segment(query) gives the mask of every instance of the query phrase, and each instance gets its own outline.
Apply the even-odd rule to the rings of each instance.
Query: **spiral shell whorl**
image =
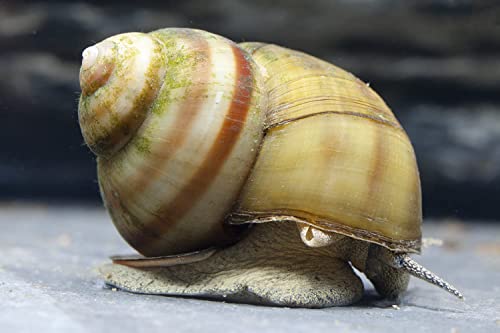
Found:
[[[145,34],[137,33],[129,33],[114,36],[84,50],[82,57],[82,66],[80,72],[80,84],[82,91],[79,106],[79,117],[83,135],[87,144],[96,155],[108,158],[126,145],[142,123],[159,89],[166,69],[164,65],[162,46],[158,41]]]
[[[110,158],[98,158],[99,182],[104,201],[120,234],[138,251],[149,256],[186,252],[226,242],[235,235],[223,225],[224,219],[233,206],[254,162],[263,134],[263,112],[266,101],[260,90],[260,75],[250,57],[234,43],[224,38],[206,32],[189,29],[164,29],[148,34],[163,45],[163,54],[166,70],[159,90],[144,120],[128,144]]]
[[[419,252],[420,248],[422,212],[419,175],[414,152],[408,137],[392,112],[382,99],[363,82],[350,73],[319,59],[301,52],[269,44],[255,43],[242,43],[241,47],[247,50],[264,73],[263,83],[268,94],[268,107],[266,121],[266,136],[249,179],[242,193],[235,218],[266,221],[273,216],[291,216],[302,219],[323,230],[342,234],[378,244],[398,252]]]

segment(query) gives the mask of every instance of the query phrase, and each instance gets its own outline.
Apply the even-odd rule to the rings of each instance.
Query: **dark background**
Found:
[[[385,0],[325,1],[268,0],[252,1],[234,0],[190,1],[90,1],[86,2],[20,1],[0,1],[0,197],[3,201],[82,202],[99,204],[94,157],[84,145],[77,122],[78,74],[81,52],[84,48],[113,34],[131,31],[148,31],[164,27],[188,27],[199,28],[223,35],[235,41],[260,41],[271,42],[304,51],[332,62],[354,73],[373,87],[389,104],[407,131],[415,147],[421,173],[425,215],[499,220],[500,178],[500,9],[493,1],[393,1]]]

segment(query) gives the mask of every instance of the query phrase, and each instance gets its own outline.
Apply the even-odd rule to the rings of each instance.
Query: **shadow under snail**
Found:
[[[98,178],[103,200],[119,233],[143,256],[114,257],[114,263],[102,267],[101,271],[107,283],[132,292],[222,299],[241,302],[298,307],[324,307],[353,304],[363,296],[363,284],[352,267],[364,273],[381,296],[395,299],[407,289],[410,274],[434,284],[462,298],[455,288],[408,257],[410,253],[420,253],[422,220],[420,180],[413,148],[404,130],[383,100],[362,81],[336,66],[301,52],[270,44],[258,43],[235,43],[225,38],[201,30],[169,28],[147,33],[127,33],[114,36],[84,50],[80,74],[81,96],[79,103],[79,119],[85,142],[97,156]]]

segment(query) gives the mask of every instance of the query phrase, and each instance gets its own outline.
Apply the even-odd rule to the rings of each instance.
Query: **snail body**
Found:
[[[406,290],[409,273],[436,282],[437,276],[427,277],[409,268],[407,253],[419,253],[421,238],[421,197],[418,170],[412,146],[403,129],[382,99],[364,83],[340,68],[306,54],[274,45],[258,43],[236,44],[224,38],[204,31],[188,29],[163,29],[147,34],[132,33],[114,36],[85,50],[80,75],[81,92],[79,117],[83,135],[91,150],[97,154],[99,184],[103,199],[115,225],[125,240],[146,258],[115,258],[117,264],[103,268],[107,282],[132,291],[228,298],[241,301],[294,306],[319,307],[350,304],[362,297],[362,285],[347,262],[364,272],[383,296],[394,298]],[[139,282],[153,275],[160,283],[146,288]],[[313,277],[320,275],[319,282],[311,283]],[[156,266],[145,271],[138,266]]]

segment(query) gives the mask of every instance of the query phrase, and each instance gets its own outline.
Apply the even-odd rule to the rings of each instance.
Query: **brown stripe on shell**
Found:
[[[80,71],[80,83],[83,95],[88,96],[92,94],[107,83],[115,67],[113,63],[106,63],[102,64],[98,64],[88,69]]]
[[[384,129],[376,126],[374,134],[374,147],[372,165],[373,172],[369,176],[368,185],[368,192],[366,196],[366,207],[373,207],[372,202],[372,198],[377,196],[376,192],[377,188],[376,184],[378,179],[388,179],[392,178],[386,174],[388,169],[383,162],[387,160],[386,156],[388,154],[386,150],[387,142],[385,133],[381,132]],[[413,180],[413,191],[410,193],[420,193],[420,188],[419,177],[414,177],[412,174]],[[413,205],[413,201],[408,201],[408,209],[412,209],[414,207],[421,207],[421,205]],[[405,132],[402,130],[399,132],[405,134],[406,142],[409,142]],[[418,173],[418,168],[416,168],[416,169]]]
[[[201,58],[202,61],[197,62],[197,66],[192,70],[193,82],[199,82],[204,84],[194,84],[188,88],[188,95],[183,100],[176,118],[173,123],[172,127],[182,129],[182,131],[168,131],[167,136],[162,138],[162,142],[169,143],[157,146],[161,149],[154,149],[155,145],[152,145],[153,149],[147,156],[149,166],[154,164],[155,168],[148,168],[147,172],[137,172],[135,177],[129,180],[127,184],[134,184],[123,189],[122,196],[129,201],[132,201],[153,183],[159,179],[164,171],[163,166],[167,164],[175,154],[183,145],[188,137],[199,113],[203,106],[204,98],[207,94],[208,88],[206,84],[210,80],[211,52],[210,46],[205,38],[191,38],[184,41],[189,44],[189,48],[203,50],[205,57]]]
[[[178,193],[176,197],[163,209],[158,213],[159,218],[146,227],[155,230],[154,234],[163,234],[170,228],[171,224],[183,218],[208,190],[231,153],[237,142],[244,127],[250,106],[253,89],[253,79],[250,65],[241,49],[235,45],[231,45],[232,51],[234,55],[236,70],[235,86],[232,100],[221,128],[202,164],[200,166],[198,170]],[[144,238],[142,239],[136,239],[135,244],[138,248],[151,248],[155,245],[147,242],[148,240]]]
[[[140,93],[136,97],[133,102],[132,108],[124,114],[118,114],[119,121],[115,122],[111,121],[111,127],[103,127],[99,135],[94,135],[85,138],[88,146],[95,154],[100,156],[109,157],[125,146],[129,142],[130,138],[141,125],[146,114],[156,97],[160,89],[162,80],[159,74],[161,67],[153,64],[158,60],[154,58],[149,65],[148,70],[145,75],[146,81]],[[84,115],[83,121],[90,122],[99,123],[99,118],[103,117],[105,113],[110,112],[110,103],[114,103],[113,96],[106,99],[106,103],[100,103],[89,112],[87,109]],[[126,85],[121,85],[108,93],[113,95],[116,100],[126,87]],[[156,48],[152,51],[152,54],[162,52],[162,47],[158,44]],[[108,116],[112,119],[114,115],[112,114]],[[97,127],[92,132],[97,133]]]
[[[419,216],[418,217],[420,221],[421,224],[422,222],[422,197],[420,179],[419,171],[418,166],[416,162],[416,160],[414,160],[416,173],[412,175],[413,179],[412,185],[413,187],[412,193],[415,193],[415,198],[416,202],[412,201],[408,202],[409,206],[410,207],[406,209],[410,209],[415,210],[416,208],[415,214]],[[409,148],[413,150],[413,146]],[[415,154],[413,151],[413,156],[415,156]],[[407,137],[408,142],[410,142],[408,138]],[[406,136],[406,131],[405,134]]]
[[[369,175],[368,184],[368,192],[366,195],[366,204],[369,208],[373,197],[376,196],[376,186],[378,181],[384,175],[385,169],[382,162],[384,159],[382,155],[384,154],[384,139],[380,130],[377,126],[375,126],[374,135],[374,150],[372,156],[372,163],[371,168],[373,172]]]

